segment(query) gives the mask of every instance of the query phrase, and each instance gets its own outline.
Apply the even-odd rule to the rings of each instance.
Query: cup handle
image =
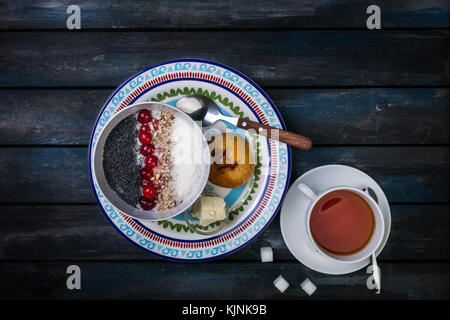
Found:
[[[312,202],[317,198],[317,195],[310,187],[303,183],[301,183],[297,185],[297,189],[301,192]],[[309,239],[311,240],[306,242],[312,251],[318,253],[319,251],[312,243],[312,239]]]
[[[309,187],[305,184],[303,183],[301,183],[297,185],[297,189],[300,191],[312,201],[317,197],[317,194]]]

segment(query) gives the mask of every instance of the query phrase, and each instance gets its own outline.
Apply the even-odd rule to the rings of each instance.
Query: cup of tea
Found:
[[[361,190],[353,187],[346,186],[334,187],[321,192],[317,193],[304,183],[300,183],[297,187],[310,201],[307,211],[305,224],[308,236],[315,250],[331,260],[346,263],[352,263],[359,262],[371,256],[382,242],[384,231],[384,219],[381,209],[372,197]]]

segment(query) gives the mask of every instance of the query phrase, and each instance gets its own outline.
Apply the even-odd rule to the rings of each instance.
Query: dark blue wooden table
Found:
[[[368,3],[364,1],[163,1],[76,1],[81,10],[81,30],[66,29],[67,8],[73,1],[24,1],[0,0],[0,299],[39,299],[304,299],[309,298],[299,285],[308,276],[319,288],[310,299],[450,299],[449,112],[449,28],[450,10],[448,1],[376,1],[381,10],[381,30],[367,30],[366,25]],[[166,60],[186,57],[213,60],[230,66],[247,75],[263,87],[279,109],[289,129],[311,137],[315,147],[308,152],[293,150],[293,171],[291,181],[308,170],[321,165],[335,163],[350,165],[367,172],[382,186],[391,204],[392,230],[388,243],[379,258],[383,288],[381,296],[367,289],[365,269],[343,276],[323,275],[304,267],[290,254],[281,236],[278,216],[256,241],[236,253],[213,262],[193,264],[174,263],[157,258],[131,245],[118,234],[101,213],[95,201],[88,178],[87,147],[90,132],[99,109],[116,86],[133,74],[149,66]],[[66,267],[77,264],[82,269],[82,290],[67,290]],[[281,273],[292,285],[283,295],[273,287],[272,282]],[[259,248],[268,245],[274,249],[274,263],[260,263]]]

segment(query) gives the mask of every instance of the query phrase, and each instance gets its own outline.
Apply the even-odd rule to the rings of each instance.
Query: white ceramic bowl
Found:
[[[202,192],[207,182],[210,168],[210,158],[208,144],[199,126],[187,115],[181,111],[169,105],[153,102],[147,102],[132,105],[118,112],[106,125],[99,137],[93,153],[94,161],[94,172],[97,178],[98,185],[106,198],[119,210],[125,214],[138,219],[155,221],[169,218],[177,215],[189,208]],[[143,109],[151,110],[154,113],[161,111],[167,111],[184,120],[191,124],[194,130],[199,130],[201,134],[202,140],[203,151],[201,167],[201,175],[192,180],[194,184],[193,190],[186,199],[185,199],[176,207],[163,211],[159,211],[155,209],[146,211],[132,206],[121,199],[109,185],[105,176],[103,165],[103,155],[105,142],[112,129],[121,121],[127,117],[138,112]]]

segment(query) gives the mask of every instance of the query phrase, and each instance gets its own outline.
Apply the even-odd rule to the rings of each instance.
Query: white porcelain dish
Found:
[[[316,192],[320,193],[325,190],[343,185],[350,186],[359,189],[366,187],[373,189],[377,196],[378,200],[378,205],[383,215],[384,225],[384,234],[380,244],[375,251],[377,256],[383,249],[389,236],[391,227],[391,215],[388,201],[381,187],[369,176],[365,173],[357,169],[343,165],[326,165],[311,170],[305,173],[296,180],[290,187],[283,203],[280,215],[280,225],[283,238],[288,248],[295,258],[303,264],[313,270],[327,274],[347,274],[361,269],[369,264],[371,258],[367,258],[361,261],[351,263],[335,261],[326,257],[322,253],[318,252],[308,236],[305,223],[307,211],[311,201],[306,196],[301,194],[297,188],[300,183],[304,183]]]

